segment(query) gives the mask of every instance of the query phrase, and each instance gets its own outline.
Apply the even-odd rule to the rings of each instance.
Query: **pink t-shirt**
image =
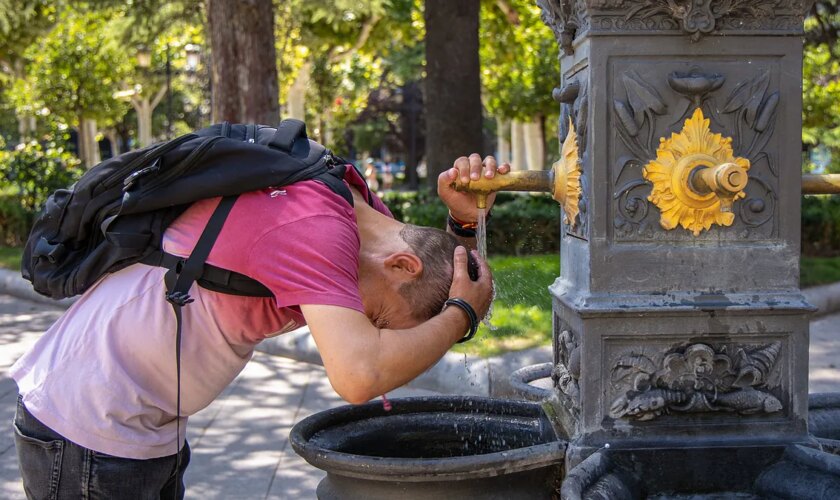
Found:
[[[173,310],[164,297],[164,269],[137,263],[102,279],[81,297],[10,369],[29,411],[42,422],[71,441],[100,452],[128,458],[149,459],[175,453],[176,416],[175,321]],[[193,285],[190,293],[195,302],[183,308],[183,325],[181,387],[182,440],[187,417],[210,404],[244,367],[259,341],[305,325],[298,304],[336,305],[364,312],[358,289],[358,262],[359,238],[353,208],[318,181],[303,181],[287,187],[245,193],[237,200],[208,259],[208,263],[255,278],[271,290],[275,298],[244,297],[217,293]],[[193,204],[166,232],[163,244],[167,252],[188,255],[219,200],[210,199]],[[366,195],[362,179],[350,168],[347,178]],[[390,216],[382,201],[374,197],[374,207]]]

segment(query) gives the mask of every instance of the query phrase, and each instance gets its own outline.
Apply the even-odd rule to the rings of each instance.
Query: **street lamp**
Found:
[[[151,66],[151,53],[147,46],[141,45],[137,47],[136,58],[138,67],[146,69]]]
[[[172,105],[171,80],[173,74],[181,74],[181,70],[174,70],[171,65],[170,52],[170,46],[167,42],[165,49],[165,70],[162,72],[165,77],[165,91],[167,111],[166,112],[166,135],[167,139],[172,139],[173,110]],[[187,44],[184,49],[186,54],[185,71],[188,75],[193,75],[197,70],[200,60],[200,47],[195,44]],[[152,54],[148,47],[144,45],[139,45],[137,49],[136,55],[138,67],[152,74],[162,74],[158,71],[150,70]]]
[[[200,60],[200,47],[195,44],[187,44],[185,47],[186,58],[185,69],[187,72],[194,73],[198,68]]]

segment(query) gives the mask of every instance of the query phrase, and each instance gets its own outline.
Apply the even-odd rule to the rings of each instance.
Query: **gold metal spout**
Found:
[[[805,174],[802,178],[802,194],[840,194],[840,174]]]
[[[689,176],[689,185],[697,194],[703,196],[712,193],[716,194],[719,199],[721,212],[731,212],[732,204],[741,191],[746,187],[748,180],[747,170],[738,164],[732,163],[725,163],[715,167],[701,166],[694,169]]]
[[[461,181],[460,177],[452,184],[456,190],[474,193],[476,195],[478,208],[486,208],[486,199],[489,194],[500,191],[515,191],[548,192],[553,194],[556,190],[554,169],[545,171],[521,171],[513,172],[503,175],[497,175],[491,179],[483,177],[477,180],[471,180],[465,184]]]
[[[506,174],[498,174],[491,179],[484,177],[464,183],[459,178],[451,184],[457,191],[474,193],[476,197],[476,204],[478,209],[486,209],[487,197],[492,193],[500,191],[541,192],[551,193],[554,199],[564,207],[567,224],[573,225],[578,212],[578,203],[580,196],[580,167],[578,159],[578,150],[575,130],[570,120],[570,129],[563,146],[562,158],[553,164],[552,168],[548,170],[536,171],[532,170],[511,172]]]

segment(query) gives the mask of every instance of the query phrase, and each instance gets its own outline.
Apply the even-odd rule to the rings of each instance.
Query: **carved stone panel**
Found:
[[[552,378],[558,391],[567,404],[569,412],[577,417],[580,410],[580,394],[579,381],[581,374],[581,349],[579,335],[573,331],[571,327],[555,313],[554,322],[554,334],[552,335],[554,351],[554,368],[552,372]]]
[[[587,34],[622,34],[659,33],[668,34],[683,33],[695,42],[705,36],[717,34],[800,33],[805,13],[813,2],[809,0],[536,0],[542,11],[542,20],[552,29],[559,44],[566,54],[572,53],[574,40]]]
[[[727,414],[744,418],[752,416],[768,418],[784,415],[786,403],[781,385],[786,373],[784,361],[786,346],[781,337],[743,341],[723,340],[711,341],[675,341],[669,344],[659,343],[655,346],[633,347],[626,345],[614,345],[606,358],[609,376],[607,383],[606,415],[612,419],[638,422],[659,419],[678,419],[705,414]]]
[[[734,244],[762,242],[775,243],[779,237],[779,217],[776,194],[779,188],[778,141],[772,141],[782,100],[780,96],[778,59],[753,57],[745,66],[743,59],[713,59],[685,62],[640,58],[612,58],[610,66],[611,97],[609,116],[612,199],[610,213],[612,240],[618,242],[667,241],[671,242],[724,241]],[[683,129],[687,120],[698,108],[709,120],[710,132],[729,139],[735,155],[749,161],[749,178],[744,198],[736,201],[732,208],[734,221],[730,227],[715,226],[696,235],[685,231],[667,231],[661,227],[659,210],[650,203],[651,186],[643,177],[644,166],[656,157],[660,143]]]

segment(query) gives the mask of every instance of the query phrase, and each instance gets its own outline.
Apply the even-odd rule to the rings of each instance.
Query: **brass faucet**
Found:
[[[806,174],[802,176],[802,194],[840,194],[840,174]]]
[[[567,224],[574,225],[578,210],[578,204],[581,192],[580,179],[581,170],[578,155],[578,149],[575,129],[570,119],[570,127],[561,152],[561,159],[554,163],[550,169],[538,171],[532,170],[511,172],[507,174],[498,174],[491,179],[483,177],[463,183],[460,176],[451,184],[457,191],[474,193],[476,197],[476,204],[478,209],[486,209],[487,197],[492,193],[500,191],[541,192],[551,193],[554,199],[563,206],[565,214],[564,218]]]
[[[492,193],[500,191],[541,192],[551,193],[558,202],[563,203],[565,193],[563,185],[565,173],[561,171],[558,176],[556,164],[552,169],[543,171],[517,171],[506,174],[497,174],[494,178],[490,179],[483,177],[477,180],[471,180],[467,183],[463,183],[460,178],[451,184],[456,190],[475,194],[477,208],[482,209],[486,208],[487,197]]]
[[[713,193],[717,195],[720,205],[721,212],[731,212],[733,203],[748,184],[748,174],[746,169],[735,163],[724,163],[714,167],[701,166],[694,169],[689,175],[689,185],[692,190],[701,196]]]

